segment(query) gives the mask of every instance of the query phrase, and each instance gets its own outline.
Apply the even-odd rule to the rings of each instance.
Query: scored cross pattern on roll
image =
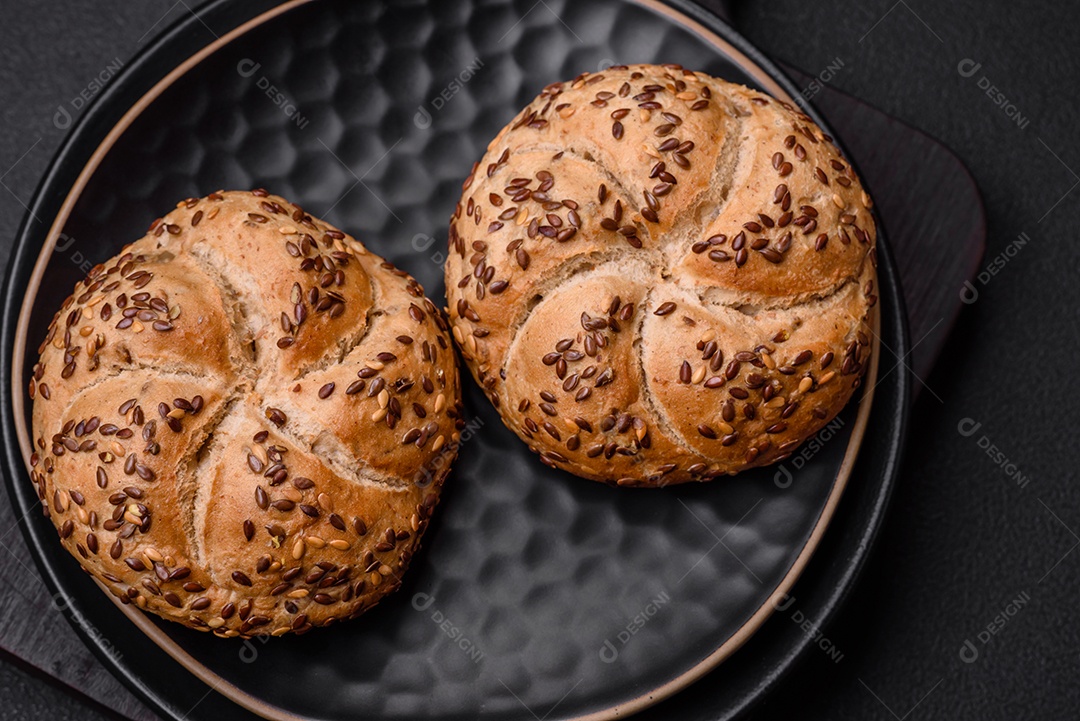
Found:
[[[870,357],[870,312],[875,303],[875,229],[870,199],[833,143],[805,114],[764,94],[674,66],[619,66],[549,86],[496,136],[468,179],[450,225],[446,275],[453,334],[473,374],[508,424],[547,464],[612,484],[653,486],[708,479],[782,459],[839,413],[860,383]]]
[[[360,613],[397,587],[426,527],[463,428],[458,377],[446,321],[417,282],[344,233],[278,197],[258,191],[217,193],[182,202],[120,255],[94,268],[52,321],[28,389],[34,401],[32,480],[66,548],[121,600],[188,625],[227,636],[300,632]]]

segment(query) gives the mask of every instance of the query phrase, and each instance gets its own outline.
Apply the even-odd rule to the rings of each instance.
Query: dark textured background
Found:
[[[1072,399],[1080,347],[1080,257],[1072,220],[1080,198],[1080,147],[1072,140],[1080,118],[1080,57],[1074,40],[1080,9],[1076,4],[901,1],[840,2],[774,0],[734,2],[734,25],[767,53],[815,75],[842,62],[830,83],[943,140],[968,164],[984,196],[989,226],[987,265],[1024,232],[1029,239],[979,291],[978,300],[966,307],[938,368],[925,382],[913,420],[908,456],[888,521],[867,572],[835,623],[823,630],[843,656],[836,663],[824,653],[812,653],[755,714],[756,719],[1076,718],[1080,702],[1080,627],[1073,615],[1080,589],[1080,489],[1075,488],[1077,405]],[[37,181],[64,134],[52,120],[106,66],[125,60],[186,11],[185,1],[50,0],[5,6],[0,31],[3,62],[0,68],[0,262],[6,262],[12,236]],[[109,717],[6,660],[0,662],[0,714],[11,719],[96,719]],[[1020,128],[978,86],[984,76],[1028,119]],[[978,444],[985,435],[1029,482],[1021,488]],[[984,645],[977,636],[1021,593],[1029,598]],[[973,77],[963,78],[956,65],[968,57],[982,65]],[[983,425],[970,438],[959,434],[956,425],[967,417]],[[978,648],[978,659],[966,664],[958,653],[967,638]]]

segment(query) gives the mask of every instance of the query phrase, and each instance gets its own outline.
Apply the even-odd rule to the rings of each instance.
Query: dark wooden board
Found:
[[[890,239],[902,279],[914,349],[910,357],[902,360],[918,378],[927,378],[962,305],[959,292],[979,264],[985,245],[985,224],[979,190],[963,165],[949,150],[926,135],[826,85],[813,95],[812,102],[829,121],[858,167],[875,198]],[[38,577],[9,505],[0,503],[0,542],[9,552],[6,562],[0,564],[0,613],[7,622],[0,629],[0,648],[24,663],[127,719],[150,720],[157,717],[103,668],[59,615],[67,611],[62,599],[52,599]],[[809,87],[812,79],[794,68],[784,67],[801,87]],[[885,352],[882,374],[899,365],[893,355]]]

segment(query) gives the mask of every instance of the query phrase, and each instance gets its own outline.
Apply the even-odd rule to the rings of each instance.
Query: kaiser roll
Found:
[[[358,615],[397,587],[429,521],[463,425],[457,371],[445,320],[416,281],[344,233],[279,197],[257,192],[220,192],[182,202],[119,255],[89,272],[50,324],[29,388],[33,409],[32,479],[65,547],[122,602],[221,636],[279,635]]]
[[[547,464],[595,480],[640,487],[707,480],[782,459],[839,413],[859,385],[871,355],[871,310],[875,303],[875,226],[869,197],[829,137],[798,109],[759,92],[674,66],[619,66],[549,86],[499,133],[467,180],[450,226],[446,280],[453,334],[471,371],[505,421]]]

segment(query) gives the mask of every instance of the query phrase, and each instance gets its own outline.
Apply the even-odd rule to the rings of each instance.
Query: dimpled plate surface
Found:
[[[790,483],[772,467],[707,484],[652,491],[616,490],[548,469],[507,429],[471,380],[465,397],[472,421],[438,513],[401,590],[360,619],[296,638],[232,643],[161,621],[157,624],[183,651],[241,690],[300,717],[323,719],[572,718],[622,705],[690,671],[740,629],[785,577],[817,522],[838,474],[856,420],[853,402]],[[466,175],[489,141],[545,84],[616,63],[675,62],[735,81],[754,84],[744,70],[698,36],[650,8],[611,0],[356,2],[326,0],[294,8],[233,40],[182,76],[146,109],[112,147],[73,208],[32,309],[30,329],[42,329],[83,270],[79,262],[108,259],[180,199],[222,188],[267,187],[354,234],[374,250],[414,275],[440,300],[447,223]],[[86,604],[90,625],[109,637],[115,664],[135,670],[145,641],[103,597]],[[216,718],[223,706],[193,698],[190,711],[172,699],[187,718]],[[69,582],[80,598],[97,593],[83,577]],[[31,330],[30,354],[41,339]]]

